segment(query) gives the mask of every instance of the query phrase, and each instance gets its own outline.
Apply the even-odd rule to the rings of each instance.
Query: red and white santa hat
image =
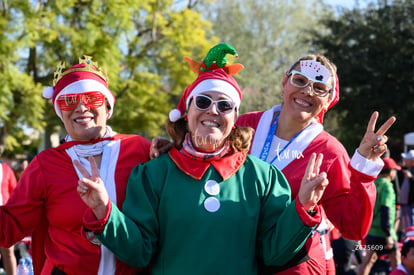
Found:
[[[60,95],[71,94],[78,94],[88,92],[97,91],[102,93],[108,101],[110,108],[107,118],[108,120],[111,116],[114,108],[115,98],[108,86],[107,77],[105,73],[100,69],[98,68],[96,63],[91,61],[91,57],[85,55],[85,59],[80,59],[80,63],[64,70],[64,64],[59,64],[58,67],[57,72],[55,72],[54,87],[46,87],[43,91],[43,98],[51,99],[57,116],[62,119],[62,114],[57,104],[57,99]]]
[[[241,99],[241,91],[238,84],[232,75],[237,73],[243,66],[240,64],[227,65],[226,55],[231,54],[237,56],[235,49],[230,45],[226,43],[222,43],[211,48],[206,57],[202,63],[198,63],[188,58],[186,60],[194,72],[198,73],[198,76],[194,82],[188,85],[180,99],[178,106],[169,113],[169,119],[171,122],[175,122],[185,115],[192,98],[195,96],[205,92],[218,92],[227,95],[235,104],[237,113],[239,110]]]
[[[402,242],[406,242],[410,240],[414,240],[414,226],[410,226],[406,228],[405,236],[401,239]]]
[[[190,102],[193,97],[200,94],[204,92],[219,92],[224,94],[228,96],[235,104],[237,112],[240,106],[241,98],[241,92],[239,87],[235,79],[221,68],[217,68],[207,72],[201,72],[195,81],[186,88],[178,104],[177,108],[170,111],[169,116],[170,121],[174,122],[181,118],[185,114],[187,109]]]

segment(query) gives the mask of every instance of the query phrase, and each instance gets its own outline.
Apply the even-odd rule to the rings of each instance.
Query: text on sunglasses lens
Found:
[[[195,105],[198,109],[202,110],[206,110],[210,108],[213,103],[217,105],[216,106],[217,110],[221,113],[229,113],[233,111],[235,107],[235,103],[233,101],[229,100],[219,100],[215,101],[213,100],[209,97],[205,95],[198,95],[196,96],[195,97]]]
[[[320,97],[325,97],[331,90],[331,86],[324,82],[316,80],[312,80],[310,79],[305,75],[300,72],[293,70],[292,70],[291,74],[290,83],[294,86],[298,88],[303,88],[309,86],[307,85],[311,85],[314,94]]]
[[[87,93],[71,94],[65,94],[58,97],[57,102],[58,105],[61,110],[66,111],[70,111],[75,109],[78,105],[80,101],[80,100],[89,108],[98,108],[102,106],[104,102],[105,98],[105,96],[100,92],[85,92]]]

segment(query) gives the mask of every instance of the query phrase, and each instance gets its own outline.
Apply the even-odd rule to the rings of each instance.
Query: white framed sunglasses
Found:
[[[201,95],[196,95],[194,98],[194,103],[196,108],[200,110],[205,110],[209,109],[212,105],[214,103],[219,113],[226,114],[233,112],[235,108],[236,104],[231,100],[226,100],[224,99],[215,101],[210,97],[209,96],[200,94]]]
[[[290,76],[290,84],[298,88],[304,88],[308,86],[309,85],[311,85],[313,93],[317,96],[320,97],[325,97],[331,92],[332,88],[328,83],[321,81],[313,79],[309,79],[306,75],[298,71],[294,70],[292,70],[288,75],[289,78]]]

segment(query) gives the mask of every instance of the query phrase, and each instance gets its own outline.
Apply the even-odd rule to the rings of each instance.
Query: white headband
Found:
[[[240,104],[241,100],[240,98],[240,94],[235,87],[228,82],[220,79],[208,79],[201,82],[193,89],[188,97],[187,96],[186,103],[186,107],[187,109],[191,99],[191,98],[204,92],[212,91],[217,92],[219,92],[224,94],[231,98],[235,103],[235,105],[238,111]]]

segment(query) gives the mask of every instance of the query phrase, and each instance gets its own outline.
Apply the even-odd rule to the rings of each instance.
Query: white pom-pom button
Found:
[[[53,87],[45,87],[43,90],[42,94],[44,98],[51,99],[53,97],[54,91]]]
[[[208,197],[204,202],[204,206],[207,211],[213,213],[219,210],[220,208],[220,202],[217,198],[213,197]]]
[[[175,122],[179,120],[180,119],[182,114],[181,113],[178,109],[174,109],[170,111],[169,115],[169,119],[171,122]]]
[[[204,186],[204,190],[210,195],[216,195],[220,193],[220,185],[214,180],[210,180],[206,182]]]

